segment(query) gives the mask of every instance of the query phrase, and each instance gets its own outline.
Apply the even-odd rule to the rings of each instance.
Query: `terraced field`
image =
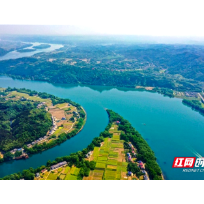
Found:
[[[95,170],[91,171],[89,177],[84,177],[84,180],[103,180],[101,179],[110,180],[127,180],[127,175],[126,177],[127,171],[127,167],[128,163],[126,162],[124,150],[123,140],[120,140],[120,131],[118,131],[117,125],[113,125],[110,130],[109,132],[113,133],[113,137],[111,138],[105,138],[104,142],[101,145],[101,147],[95,147],[93,153],[90,158],[89,160],[92,161],[96,161],[96,166]]]

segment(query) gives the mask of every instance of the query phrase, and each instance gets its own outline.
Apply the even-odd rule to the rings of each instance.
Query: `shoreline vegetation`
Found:
[[[162,95],[167,96],[171,98],[172,98],[176,97],[173,90],[167,88],[157,87],[153,87],[137,86],[113,86],[111,87],[120,88],[127,88],[150,92],[162,94]],[[0,76],[7,76],[13,78],[11,79],[16,79],[32,81],[39,81],[46,82],[54,84],[58,84],[59,83],[52,82],[48,80],[28,78],[26,78],[19,76],[7,74],[0,74]],[[84,86],[88,85],[93,86],[98,86],[97,84],[84,84],[80,83],[72,84],[72,83],[69,85],[80,85]],[[99,86],[105,87],[110,87],[107,85],[101,85]]]
[[[190,100],[184,99],[183,98],[182,103],[187,106],[193,108],[191,109],[200,113],[200,114],[204,116],[204,104],[201,102],[197,100]]]
[[[55,146],[60,144],[74,136],[83,129],[86,121],[86,113],[84,109],[78,104],[68,99],[62,99],[54,96],[50,94],[33,91],[26,89],[9,88],[6,89],[0,88],[1,101],[0,106],[2,109],[5,103],[9,103],[8,106],[13,112],[13,104],[18,103],[19,107],[25,106],[25,103],[32,104],[34,105],[28,111],[34,111],[34,113],[41,111],[42,112],[49,115],[49,124],[47,128],[43,128],[43,132],[35,133],[36,137],[30,136],[31,139],[23,140],[20,136],[21,141],[24,141],[23,146],[22,145],[15,143],[12,147],[8,141],[7,144],[8,144],[4,149],[0,149],[0,162],[8,161],[14,159],[19,159],[28,158],[28,155],[38,153]],[[13,124],[17,123],[22,118],[21,113],[25,115],[24,117],[27,119],[28,113],[23,110],[19,114],[8,121],[11,127],[10,129],[13,130]],[[25,133],[21,131],[21,129],[25,130],[25,127],[21,127],[22,125],[17,125],[19,130],[19,134],[22,135],[32,134],[29,129]],[[39,125],[38,124],[45,124],[37,121],[36,125],[35,130]],[[0,138],[2,143],[4,142],[4,138]],[[35,119],[33,117],[32,125],[34,121],[35,123]],[[5,119],[7,116],[5,114]],[[36,117],[35,113],[34,117]],[[15,141],[15,137],[13,140]]]
[[[53,161],[49,161],[44,165],[35,169],[31,168],[21,171],[23,172],[16,173],[0,178],[0,180],[69,180],[80,180],[88,178],[94,170],[97,175],[101,174],[101,170],[103,169],[104,157],[106,153],[105,151],[110,140],[113,139],[114,142],[112,143],[110,148],[114,148],[118,149],[122,145],[125,150],[123,154],[134,150],[136,157],[130,159],[130,154],[133,155],[133,153],[127,153],[128,156],[126,156],[127,162],[118,162],[122,165],[120,169],[114,167],[116,160],[117,155],[115,151],[111,151],[112,159],[108,160],[109,164],[107,167],[108,169],[103,173],[102,178],[106,180],[111,180],[116,179],[120,180],[120,177],[118,177],[118,170],[126,174],[126,176],[134,180],[140,179],[149,180],[161,180],[163,179],[161,170],[157,162],[154,153],[151,149],[147,143],[137,131],[132,127],[130,123],[121,116],[111,110],[106,110],[108,114],[109,118],[109,122],[107,126],[103,132],[101,132],[99,137],[94,138],[92,142],[84,149],[75,153],[71,153],[69,156],[65,156],[57,158]],[[98,164],[95,160],[89,161],[88,159],[92,153],[95,155],[95,150],[103,146],[103,156],[99,155],[101,160]],[[116,132],[121,132],[119,140],[119,135],[115,135]],[[117,129],[113,130],[116,125],[117,123]],[[125,180],[131,180],[125,177],[124,177]],[[112,175],[116,175],[117,171],[117,176],[115,177]]]

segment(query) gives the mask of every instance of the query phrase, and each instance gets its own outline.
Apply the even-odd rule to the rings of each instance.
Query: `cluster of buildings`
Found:
[[[67,165],[67,163],[68,162],[64,161],[62,162],[61,162],[55,165],[53,165],[49,168],[52,170],[56,169],[63,166]]]
[[[43,140],[47,139],[48,137],[49,136],[45,136],[40,138],[39,139],[34,141],[30,144],[27,145],[28,148],[32,146],[33,145],[34,145],[42,141]]]
[[[50,169],[51,170],[58,169],[56,168],[62,167],[68,164],[66,161],[62,161],[64,162],[61,162],[57,164],[51,166]],[[46,167],[45,169],[41,170],[41,174],[42,173],[48,172],[47,171]],[[35,177],[36,175],[36,177],[40,177],[40,173],[36,173]]]
[[[46,102],[42,102],[38,104],[37,108],[41,108],[42,106],[46,104]]]
[[[196,92],[185,92],[185,96],[188,97],[193,97],[197,98],[198,96]]]
[[[49,135],[51,135],[56,131],[57,127],[55,117],[52,116],[52,118],[53,126],[49,133]]]
[[[129,145],[130,149],[131,147],[132,153],[134,156],[135,158],[137,154],[136,154],[135,150],[136,150],[132,144],[130,142]]]
[[[132,160],[130,153],[127,153],[129,163],[130,161],[131,163],[131,158]]]
[[[138,165],[141,170],[142,173],[144,173],[144,180],[148,180],[147,172],[145,171],[145,167],[143,162],[142,161],[138,161]],[[129,147],[130,147],[132,152],[131,152],[134,156],[135,157],[136,157],[136,153],[135,150],[136,150],[132,144],[130,143],[128,143]],[[130,153],[129,153],[127,153],[129,163],[130,161],[131,163],[131,158],[132,160],[131,155]],[[129,176],[133,176],[133,173],[129,171],[127,174]]]
[[[17,150],[18,151],[20,152],[21,151],[22,153],[23,149],[21,148],[17,149],[17,148],[14,149],[10,151],[11,154],[15,154]]]
[[[144,163],[142,161],[138,161],[140,169],[143,170],[145,170]]]
[[[142,170],[142,174],[143,172],[144,174],[143,178],[144,176],[144,180],[149,180],[147,176],[147,172],[144,170]]]

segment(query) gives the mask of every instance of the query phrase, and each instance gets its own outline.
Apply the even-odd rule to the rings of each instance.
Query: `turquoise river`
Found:
[[[111,109],[118,113],[130,122],[142,135],[155,153],[158,162],[162,169],[164,175],[166,179],[204,179],[204,173],[200,172],[182,172],[182,169],[173,169],[172,165],[174,157],[188,157],[200,155],[204,155],[204,136],[203,132],[204,126],[204,117],[197,112],[182,104],[182,99],[165,97],[159,94],[145,91],[139,91],[131,89],[95,86],[88,86],[53,84],[45,82],[22,80],[13,79],[5,76],[0,76],[0,87],[9,87],[25,88],[42,92],[46,92],[62,98],[68,98],[82,105],[85,109],[87,113],[87,121],[83,129],[78,135],[58,146],[38,154],[32,156],[26,160],[13,161],[0,164],[0,177],[17,172],[21,171],[30,167],[35,168],[44,164],[49,160],[53,160],[57,157],[63,156],[83,149],[91,142],[93,138],[98,136],[104,129],[108,123],[108,117],[105,108]]]

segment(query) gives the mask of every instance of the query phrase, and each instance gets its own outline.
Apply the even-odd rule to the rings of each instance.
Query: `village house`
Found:
[[[39,177],[41,175],[38,173],[36,173],[36,177]]]
[[[48,169],[45,169],[41,170],[41,173],[45,173],[47,170]]]
[[[86,158],[90,157],[92,155],[92,151],[91,151],[86,154]]]
[[[53,165],[49,168],[52,170],[56,169],[57,168],[61,167],[68,164],[67,163],[66,161],[63,162],[61,162],[55,165]]]
[[[140,169],[144,170],[145,168],[143,162],[139,163],[139,165]]]
[[[128,156],[128,161],[131,161],[131,156]]]
[[[133,176],[133,173],[129,171],[128,171],[127,175],[129,176]]]

